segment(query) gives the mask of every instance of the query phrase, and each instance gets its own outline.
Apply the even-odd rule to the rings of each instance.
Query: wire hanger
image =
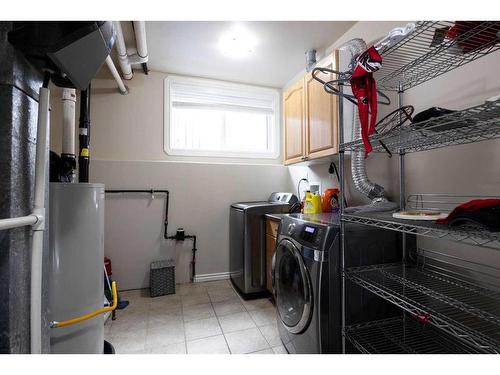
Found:
[[[340,84],[347,86],[350,86],[351,74],[345,72],[341,72],[331,69],[319,67],[313,69],[312,73],[312,77],[319,82],[323,84],[325,91],[333,95],[341,96],[356,105],[358,104],[355,96],[353,95],[347,94],[340,92],[336,86]],[[318,72],[325,74],[333,73],[339,76],[339,79],[329,81],[325,81],[317,77]],[[377,100],[377,103],[383,105],[391,105],[391,99],[381,91],[377,89],[378,97],[382,97],[385,101]]]

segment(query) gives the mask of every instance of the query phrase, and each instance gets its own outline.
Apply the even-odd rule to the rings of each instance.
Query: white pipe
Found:
[[[134,29],[135,36],[137,49],[137,53],[139,57],[145,59],[144,63],[145,62],[147,62],[148,56],[147,46],[146,39],[146,32],[145,21],[133,21]]]
[[[62,154],[75,155],[75,114],[76,94],[75,89],[64,88],[62,92],[63,119],[62,140]]]
[[[109,55],[106,59],[106,63],[110,71],[117,83],[119,90],[122,95],[124,95],[128,94],[128,91],[121,78],[119,73],[114,64],[110,56]]]
[[[36,215],[27,215],[27,216],[12,218],[4,219],[0,220],[0,230],[4,230],[25,226],[29,226],[33,225],[37,223],[39,219]]]
[[[41,87],[39,93],[38,124],[36,150],[35,179],[34,214],[42,218],[33,227],[33,233],[31,255],[31,290],[30,303],[31,309],[30,316],[31,350],[32,354],[41,354],[42,320],[41,298],[42,292],[42,270],[43,248],[45,225],[45,204],[46,184],[47,164],[49,152],[50,126],[49,108],[50,104],[50,89]]]
[[[128,80],[132,79],[133,75],[132,69],[128,57],[126,47],[121,26],[120,21],[115,21],[113,22],[116,33],[116,46],[118,54],[119,62],[122,73],[124,79]]]

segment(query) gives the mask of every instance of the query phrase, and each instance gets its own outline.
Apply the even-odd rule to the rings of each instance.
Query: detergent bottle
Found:
[[[331,189],[326,189],[322,197],[322,211],[325,212],[337,212],[339,209],[339,203],[340,193],[339,189],[335,188],[329,188]]]
[[[311,191],[307,191],[306,193],[304,205],[304,213],[307,214],[312,214],[321,213],[321,198],[318,192],[311,193]]]

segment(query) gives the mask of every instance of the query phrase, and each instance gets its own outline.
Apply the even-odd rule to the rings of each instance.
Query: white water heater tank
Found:
[[[50,183],[50,207],[49,220],[50,244],[49,303],[49,321],[62,321],[78,317],[103,307],[104,284],[103,280],[104,242],[104,185],[91,183]],[[50,344],[52,353],[76,353],[93,354],[103,353],[104,341],[104,315],[99,315],[86,321],[59,328],[51,328]]]

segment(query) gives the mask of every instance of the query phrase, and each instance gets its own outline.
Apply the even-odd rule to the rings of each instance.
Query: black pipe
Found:
[[[191,239],[193,242],[192,254],[191,267],[191,282],[195,282],[196,268],[196,256],[197,248],[196,243],[197,245],[197,239],[196,235],[186,235],[185,234],[184,239]],[[179,240],[177,235],[171,235],[173,236],[168,236],[167,239],[183,242],[183,240]]]
[[[148,75],[149,70],[148,69],[147,63],[143,63],[141,64],[144,74],[147,75]]]
[[[196,245],[197,239],[196,235],[186,235],[185,238],[194,240],[193,241],[192,255],[192,259],[191,263],[192,269],[191,282],[193,282],[195,281],[196,269],[195,271],[196,261],[196,253],[197,249]]]
[[[90,135],[90,83],[87,89],[81,91],[80,104],[79,133],[79,157],[78,161],[79,167],[79,182],[84,183],[89,182],[89,169],[90,159],[89,155]]]
[[[50,72],[47,72],[47,70],[44,74],[43,84],[41,85],[45,88],[48,88],[51,78],[51,76]]]
[[[167,190],[156,190],[152,189],[148,190],[124,189],[126,190],[121,189],[119,190],[111,189],[109,190],[105,190],[105,193],[113,194],[132,193],[148,193],[152,195],[155,194],[165,194],[166,196],[165,210],[164,225],[164,237],[165,239],[169,239],[167,231],[168,225],[169,200],[169,191]]]

